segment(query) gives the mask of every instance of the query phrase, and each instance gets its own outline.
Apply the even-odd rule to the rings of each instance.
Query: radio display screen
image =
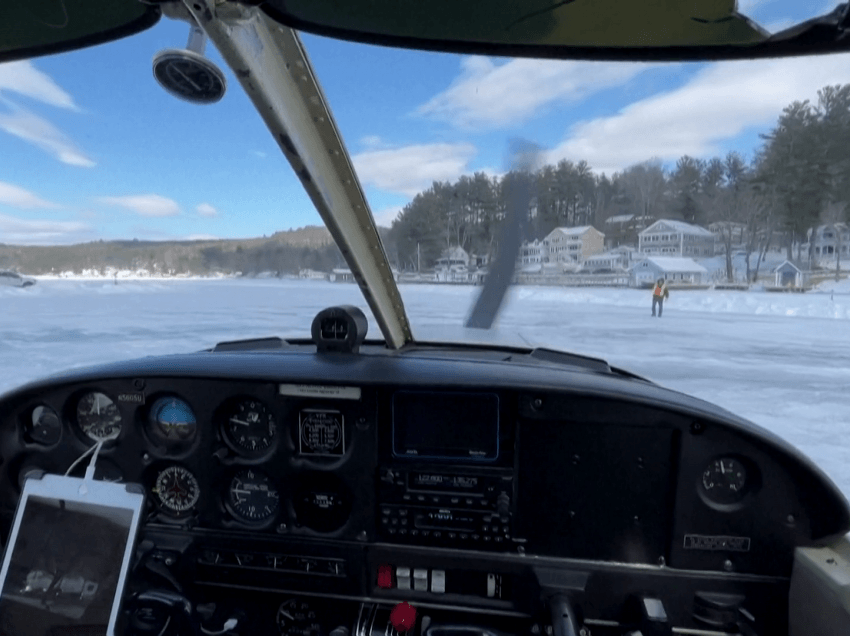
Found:
[[[393,396],[393,454],[398,457],[486,461],[496,461],[499,451],[499,397],[492,393],[451,393],[408,391],[400,391]]]

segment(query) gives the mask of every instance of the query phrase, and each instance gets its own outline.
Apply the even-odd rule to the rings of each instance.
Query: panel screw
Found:
[[[133,384],[134,388],[137,390],[143,390],[145,387],[145,381],[146,380],[138,378],[140,379],[134,379]]]
[[[723,566],[724,570],[728,572],[730,572],[733,570],[733,566],[732,561],[728,559],[724,561]]]
[[[579,635],[582,636],[591,636],[591,634],[590,630],[586,627],[582,627],[581,629],[580,627]]]
[[[787,523],[790,525],[794,525],[796,521],[796,519],[794,515],[793,514],[789,514],[787,517]]]
[[[532,408],[535,410],[539,410],[543,407],[543,402],[541,398],[535,398],[532,402]]]
[[[693,434],[699,434],[703,432],[704,428],[701,422],[693,422],[690,427],[692,435]]]
[[[666,560],[664,556],[660,556],[657,561],[658,565],[662,567],[666,565]]]
[[[523,555],[525,554],[525,548],[521,545],[517,547],[517,550],[518,554]]]
[[[278,525],[277,530],[278,533],[285,533],[288,531],[288,527],[286,523],[282,523]]]

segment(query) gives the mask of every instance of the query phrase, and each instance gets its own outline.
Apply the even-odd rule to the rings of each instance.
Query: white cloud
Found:
[[[83,223],[68,221],[21,219],[8,215],[0,214],[0,243],[11,244],[42,244],[73,243],[92,237],[91,228]]]
[[[217,240],[220,238],[216,236],[211,234],[193,234],[185,237],[183,240],[194,241]]]
[[[374,211],[373,216],[377,226],[391,227],[393,221],[397,218],[403,207],[404,206],[389,206],[378,211]]]
[[[574,160],[585,159],[597,171],[610,173],[651,157],[673,160],[685,154],[700,157],[723,153],[722,143],[753,127],[766,131],[775,124],[784,107],[796,100],[816,99],[817,90],[825,86],[850,82],[850,54],[806,58],[716,63],[699,72],[683,87],[630,104],[615,115],[578,123],[569,130],[567,138],[549,154],[547,161],[555,162],[562,158]]]
[[[199,215],[205,217],[215,217],[219,215],[219,213],[211,204],[207,203],[202,203],[196,206],[196,210]]]
[[[56,107],[69,109],[78,110],[72,97],[60,87],[46,74],[35,68],[30,60],[0,64],[0,95],[4,91],[10,91],[18,93]]]
[[[267,157],[267,153],[263,151],[257,150],[253,150],[252,153],[259,158],[265,158]]]
[[[485,57],[465,57],[461,63],[462,69],[460,77],[447,89],[416,109],[415,114],[446,121],[460,128],[493,128],[518,126],[542,108],[556,102],[574,102],[598,91],[623,84],[639,73],[652,67],[648,64],[598,63],[550,60],[518,59],[497,65]]]
[[[354,155],[352,159],[361,181],[386,191],[403,194],[411,197],[429,187],[433,181],[454,180],[467,171],[467,165],[477,152],[473,145],[466,143],[435,143],[407,146],[394,149],[371,150]]]
[[[100,202],[125,208],[141,216],[148,217],[164,217],[175,216],[180,213],[180,207],[174,200],[155,194],[147,194],[143,195],[135,195],[112,197],[99,197]]]
[[[81,151],[75,145],[67,136],[47,120],[20,106],[10,100],[6,94],[13,92],[39,101],[52,106],[75,111],[79,110],[71,96],[54,82],[48,75],[36,69],[30,61],[18,61],[0,65],[0,102],[8,108],[8,112],[0,114],[0,130],[24,140],[40,148],[66,164],[90,168],[96,164]]]
[[[5,114],[0,114],[0,130],[29,142],[45,151],[66,164],[84,167],[93,167],[96,163],[82,153],[68,137],[45,119],[29,111],[15,106],[7,100],[3,100],[11,107],[12,112]]]
[[[23,209],[40,208],[54,208],[58,206],[37,196],[36,194],[12,184],[0,181],[0,204],[10,205],[9,206]]]

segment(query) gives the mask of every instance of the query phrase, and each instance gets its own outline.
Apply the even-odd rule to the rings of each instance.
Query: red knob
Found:
[[[405,601],[395,606],[391,612],[390,616],[390,620],[395,630],[401,633],[407,632],[414,627],[416,619],[416,609]]]

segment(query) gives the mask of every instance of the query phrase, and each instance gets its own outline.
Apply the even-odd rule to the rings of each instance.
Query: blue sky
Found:
[[[751,157],[759,142],[758,134],[771,128],[783,107],[795,99],[814,99],[821,86],[850,82],[850,56],[707,64],[624,64],[501,59],[395,50],[336,41],[301,34],[359,174],[377,221],[387,226],[405,203],[434,180],[450,180],[478,170],[501,174],[509,140],[521,136],[546,148],[549,161],[586,159],[595,171],[610,173],[655,156],[670,164],[684,153],[705,158],[735,149]],[[72,53],[0,65],[0,243],[48,244],[119,238],[164,239],[253,237],[321,222],[304,191],[236,80],[211,45],[206,52],[225,69],[230,88],[221,103],[205,106],[189,105],[166,94],[153,79],[150,62],[157,51],[186,44],[187,25],[164,19],[153,29],[128,39]],[[789,0],[749,0],[740,4],[741,11],[772,31],[828,10],[833,3],[794,3]]]

